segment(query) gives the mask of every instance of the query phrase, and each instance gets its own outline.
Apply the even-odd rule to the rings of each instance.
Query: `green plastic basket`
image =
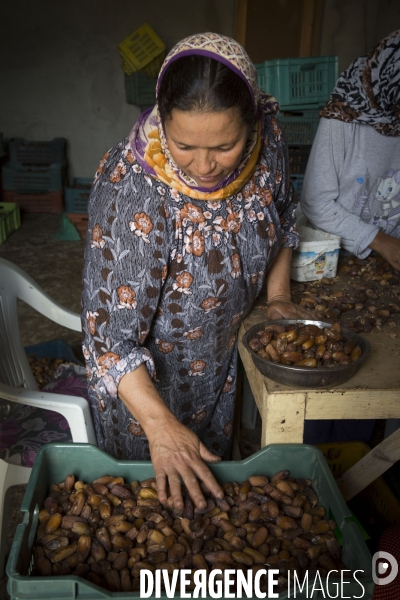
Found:
[[[0,244],[4,242],[12,232],[16,230],[21,226],[20,211],[19,206],[15,203],[4,202],[0,202]]]
[[[38,521],[38,513],[52,483],[61,482],[70,472],[83,481],[90,481],[106,474],[118,475],[129,481],[142,480],[155,476],[151,462],[118,461],[90,444],[49,444],[42,447],[36,457],[21,509],[24,514],[22,522],[17,528],[6,569],[8,579],[8,591],[12,600],[22,599],[26,600],[83,599],[87,600],[131,598],[140,598],[139,592],[112,593],[74,575],[46,577],[29,576],[32,564],[32,553]],[[333,514],[343,538],[342,558],[348,569],[364,571],[356,575],[366,590],[362,600],[371,600],[374,587],[372,579],[372,563],[371,556],[356,525],[348,520],[351,516],[322,453],[313,446],[298,444],[276,444],[267,446],[245,460],[224,462],[209,467],[219,482],[246,480],[250,475],[262,474],[271,475],[282,469],[289,469],[293,477],[311,478],[320,503]],[[360,596],[361,587],[347,575],[345,589],[348,596]],[[310,583],[308,589],[298,594],[297,598],[309,598],[312,587]],[[281,600],[290,597],[286,591],[278,595]]]
[[[264,91],[276,97],[282,109],[292,110],[296,108],[312,108],[324,104],[328,99],[335,85],[338,75],[338,56],[322,56],[318,57],[292,58],[270,60],[254,65],[257,71],[259,87]]]
[[[284,111],[279,113],[278,118],[282,125],[286,136],[286,141],[288,145],[310,145],[313,143],[320,119],[319,114],[319,108],[312,110]]]
[[[141,106],[154,106],[156,101],[156,85],[157,79],[153,78],[148,78],[145,73],[139,72],[130,75],[124,74],[126,103]]]

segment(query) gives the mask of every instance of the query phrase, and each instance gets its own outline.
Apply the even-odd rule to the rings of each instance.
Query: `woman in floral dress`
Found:
[[[90,399],[99,447],[118,459],[152,459],[160,501],[167,501],[167,483],[176,509],[182,507],[181,477],[197,507],[205,506],[199,479],[218,497],[222,491],[206,465],[230,456],[237,373],[237,332],[267,278],[269,318],[302,316],[302,309],[291,303],[289,281],[291,251],[299,244],[295,226],[295,210],[289,176],[287,148],[276,115],[278,106],[274,98],[262,94],[257,86],[255,69],[243,48],[232,39],[211,33],[195,35],[182,41],[167,55],[157,82],[157,106],[141,115],[130,135],[105,154],[96,174],[89,204],[89,223],[85,259],[82,319]]]

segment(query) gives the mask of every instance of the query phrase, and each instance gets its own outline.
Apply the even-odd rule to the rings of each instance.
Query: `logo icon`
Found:
[[[393,582],[398,573],[398,564],[394,556],[387,552],[381,551],[375,553],[372,560],[372,576],[373,580],[376,585],[387,585]]]

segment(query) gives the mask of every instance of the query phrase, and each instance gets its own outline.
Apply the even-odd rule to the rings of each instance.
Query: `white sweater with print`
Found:
[[[371,253],[369,246],[380,229],[387,234],[400,239],[400,137],[383,136],[370,126],[344,122],[334,119],[321,118],[308,163],[301,195],[301,210],[316,228],[341,236],[341,246],[362,259]]]

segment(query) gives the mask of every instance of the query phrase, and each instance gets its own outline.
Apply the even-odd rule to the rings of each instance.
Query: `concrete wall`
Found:
[[[60,135],[68,139],[68,153],[71,176],[91,177],[105,151],[129,132],[139,113],[138,108],[125,102],[124,81],[117,44],[144,22],[148,21],[170,49],[181,38],[196,32],[210,30],[233,36],[236,0],[119,0],[3,0],[0,4],[0,130],[6,138],[18,136],[33,140],[48,140]],[[339,54],[339,70],[343,70],[356,57],[367,52],[384,36],[400,26],[400,0],[325,0],[320,54]]]
[[[339,73],[348,67],[351,62],[359,56],[368,54],[379,41],[394,30],[400,29],[400,0],[324,0],[324,10],[320,51],[321,55],[337,54],[339,58]]]
[[[93,176],[99,161],[107,149],[129,133],[139,113],[138,108],[125,102],[124,80],[117,45],[145,21],[150,24],[169,48],[185,36],[201,31],[213,30],[228,35],[233,36],[235,0],[170,0],[166,2],[162,0],[67,0],[3,0],[0,4],[0,130],[6,138],[18,136],[33,140],[49,140],[60,135],[68,140],[69,171],[71,176],[89,177]]]

